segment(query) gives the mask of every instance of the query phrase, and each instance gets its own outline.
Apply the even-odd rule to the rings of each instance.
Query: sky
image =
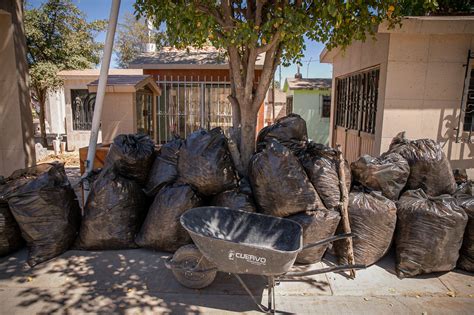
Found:
[[[300,70],[303,76],[303,77],[318,78],[332,78],[332,65],[324,64],[319,63],[319,55],[325,46],[321,43],[307,40],[306,43],[305,57],[301,60],[303,65]],[[86,15],[87,20],[108,19],[110,12],[110,7],[113,0],[72,0]],[[121,18],[126,13],[133,13],[134,9],[133,8],[134,0],[122,0],[119,13]],[[293,77],[297,71],[297,66],[294,64],[290,66],[281,68],[281,76],[283,83],[286,77]],[[27,0],[27,4],[35,7],[46,1],[42,0]],[[101,32],[95,39],[99,41],[105,41],[106,32]],[[111,67],[116,69],[117,65],[113,57]],[[276,80],[280,81],[279,68],[276,72]]]

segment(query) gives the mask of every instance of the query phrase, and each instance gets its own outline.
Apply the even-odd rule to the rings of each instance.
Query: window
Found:
[[[330,117],[331,101],[331,97],[329,96],[324,96],[326,95],[322,96],[322,106],[321,117],[324,118],[328,118]]]
[[[463,130],[466,131],[470,131],[468,132],[474,131],[474,69],[471,69],[468,89],[465,109],[464,118]]]
[[[95,93],[89,93],[87,89],[71,89],[71,101],[73,120],[73,130],[89,130],[91,129],[93,113],[95,104]]]
[[[231,93],[230,88],[230,84],[226,83],[194,82],[158,82],[162,91],[161,96],[158,97],[157,102],[158,143],[165,143],[174,136],[178,136],[184,138],[191,133],[201,128],[211,129],[219,126],[226,132],[232,125],[232,107],[227,98]]]
[[[374,69],[358,73],[345,77],[336,79],[335,124],[348,129],[356,130],[372,134],[375,134],[375,124],[377,105],[379,73],[379,69]]]

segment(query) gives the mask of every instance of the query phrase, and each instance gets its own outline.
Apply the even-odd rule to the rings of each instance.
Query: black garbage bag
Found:
[[[329,210],[321,210],[319,211],[309,211],[289,216],[286,218],[295,221],[303,227],[303,245],[314,243],[333,236],[340,221],[340,215],[337,211]],[[319,246],[307,249],[302,251],[297,255],[296,262],[303,264],[310,264],[320,262],[328,246],[328,245],[324,246]]]
[[[457,199],[458,205],[462,207],[466,213],[468,217],[468,222],[464,233],[462,246],[460,252],[460,256],[456,265],[460,268],[470,272],[474,272],[474,192],[473,187],[474,183],[470,182],[465,182],[467,183],[463,183],[456,193],[455,198]]]
[[[174,182],[178,177],[178,156],[182,143],[182,139],[176,139],[163,145],[160,150],[156,156],[151,169],[148,180],[146,185],[145,192],[148,196],[153,196],[166,184]]]
[[[66,175],[63,164],[59,163],[47,163],[14,172],[11,177],[11,189],[6,197],[12,213],[20,228],[22,237],[26,240],[29,250],[28,265],[33,266],[62,254],[72,245],[76,237],[80,225],[81,213],[78,201],[74,191],[71,186]]]
[[[397,209],[395,203],[378,192],[364,192],[361,188],[357,188],[349,194],[349,206],[348,211],[350,224],[352,233],[356,236],[353,240],[353,247],[355,263],[368,266],[374,264],[384,256],[389,249],[392,242],[397,220]],[[347,250],[345,240],[334,242],[334,246],[336,254],[342,261],[346,261],[346,256]],[[337,233],[343,233],[342,225],[339,225]]]
[[[449,271],[455,268],[463,238],[463,234],[468,220],[466,213],[457,203],[456,199],[448,194],[434,197],[428,195],[421,189],[404,192],[397,203],[397,214],[398,218],[396,238],[397,273],[399,277],[410,277],[425,273]]]
[[[301,212],[309,211],[319,209],[325,209],[323,204],[316,191],[307,176],[298,159],[294,156],[290,150],[272,138],[261,152],[255,154],[252,158],[249,165],[249,178],[254,196],[257,203],[263,213],[280,217],[284,217]]]
[[[368,155],[364,155],[351,164],[352,179],[372,190],[381,191],[384,196],[392,200],[398,200],[400,193],[404,188],[410,174],[410,167],[405,159],[399,153],[390,153],[377,158],[372,157]]]
[[[334,149],[321,144],[310,142],[305,151],[302,152],[299,157],[302,164],[311,182],[315,188],[324,204],[327,209],[334,209],[339,205],[341,194],[339,183],[337,151]],[[351,180],[351,174],[349,165],[345,160],[345,181],[348,191],[350,190]]]
[[[257,139],[257,151],[261,151],[266,147],[265,143],[271,139],[275,139],[282,144],[297,154],[305,148],[308,139],[306,121],[296,114],[289,114],[289,115],[278,119],[274,124],[267,126],[260,130]]]
[[[225,191],[213,197],[210,203],[211,206],[215,206],[226,207],[234,209],[241,210],[249,212],[256,212],[256,207],[254,202],[252,196],[241,192],[239,188],[236,188],[231,190]]]
[[[147,207],[146,197],[142,191],[141,187],[134,181],[124,177],[119,174],[112,168],[104,168],[99,177],[93,184],[84,209],[84,214],[76,247],[83,249],[99,250],[136,248],[134,241],[135,235],[137,234],[146,215]]]
[[[404,157],[408,162],[410,166],[410,175],[407,182],[406,190],[414,190],[420,188],[424,190],[428,195],[435,196],[443,194],[453,194],[456,188],[456,184],[450,163],[438,143],[429,139],[409,140],[405,138],[405,132],[402,132],[392,139],[388,153],[398,153]]]
[[[182,246],[192,242],[191,238],[187,232],[180,223],[180,216],[189,209],[201,206],[201,199],[193,190],[189,185],[174,184],[163,187],[155,197],[154,201],[149,210],[144,223],[139,233],[136,238],[136,243],[142,247],[173,252]]]
[[[193,186],[197,191],[203,195],[208,196],[214,195],[226,190],[236,187],[237,182],[233,164],[230,153],[228,149],[227,140],[221,128],[219,127],[209,131],[201,130],[195,132],[188,136],[181,148],[178,161],[179,181]]]
[[[146,184],[147,177],[154,160],[154,143],[149,136],[141,134],[122,134],[115,137],[113,142],[107,155],[104,164],[104,168],[108,168],[112,167],[121,175],[127,178],[135,180],[142,185]]]
[[[15,220],[10,210],[7,202],[0,200],[0,257],[8,255],[22,247],[23,244],[23,240],[21,236],[21,232],[18,225]]]

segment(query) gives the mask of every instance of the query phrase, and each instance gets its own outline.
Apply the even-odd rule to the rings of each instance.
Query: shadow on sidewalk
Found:
[[[16,298],[20,301],[17,305],[19,311],[40,310],[40,313],[69,312],[109,314],[122,314],[126,312],[179,313],[199,313],[197,306],[239,312],[258,310],[256,306],[234,277],[220,272],[212,285],[202,290],[195,290],[182,287],[174,278],[171,272],[164,267],[164,259],[168,256],[163,253],[139,249],[137,250],[105,251],[98,252],[90,251],[68,251],[59,257],[30,269],[26,265],[27,250],[22,250],[13,255],[0,260],[0,282],[2,287],[19,288]],[[256,298],[261,301],[266,282],[263,277],[246,275],[242,277]]]

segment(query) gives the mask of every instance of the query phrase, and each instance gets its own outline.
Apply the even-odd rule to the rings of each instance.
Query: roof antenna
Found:
[[[306,78],[309,78],[309,68],[311,61],[312,63],[312,58],[311,56],[307,64],[307,74]]]

